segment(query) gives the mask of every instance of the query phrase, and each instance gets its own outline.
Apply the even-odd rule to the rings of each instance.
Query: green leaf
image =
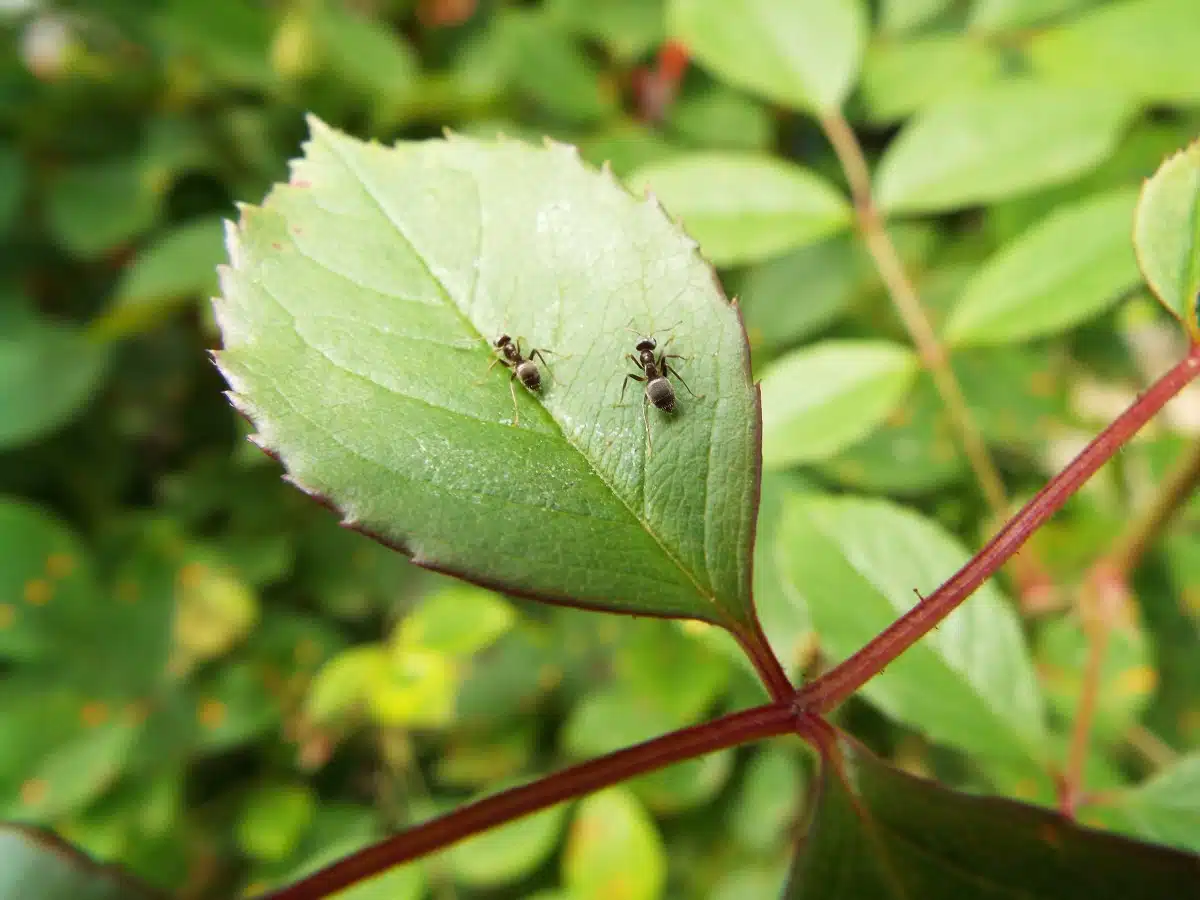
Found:
[[[747,767],[745,779],[738,797],[731,810],[730,825],[733,835],[743,847],[757,853],[766,853],[786,843],[789,826],[798,821],[800,809],[804,798],[805,779],[802,775],[796,755],[774,744],[769,744],[756,754]]]
[[[60,428],[81,412],[99,387],[108,369],[109,351],[103,344],[91,340],[78,328],[69,324],[31,317],[6,324],[0,332],[0,448],[7,448],[31,442]],[[9,302],[10,298],[0,296],[0,303]]]
[[[379,18],[358,14],[340,4],[318,4],[312,29],[325,63],[339,81],[364,93],[377,105],[377,112],[385,119],[400,112],[413,95],[419,71],[417,54],[401,34]]]
[[[1062,16],[1067,13],[1095,3],[1097,0],[974,0],[969,25],[973,31],[1002,33],[1027,27]]]
[[[620,62],[632,63],[662,42],[664,37],[663,0],[570,0],[549,0],[545,5],[546,13],[576,33],[603,42]]]
[[[1110,632],[1098,681],[1099,688],[1094,711],[1092,739],[1111,745],[1123,739],[1152,699],[1158,680],[1147,636],[1138,621],[1120,621]],[[1090,649],[1090,644],[1079,619],[1072,614],[1047,623],[1038,634],[1036,653],[1038,671],[1050,706],[1063,722],[1072,722],[1078,714],[1080,695]]]
[[[293,185],[276,187],[262,208],[247,208],[229,239],[232,261],[217,308],[226,348],[217,356],[237,404],[257,425],[260,443],[277,451],[295,483],[340,507],[348,523],[406,551],[420,564],[513,592],[592,607],[694,617],[735,627],[749,616],[749,539],[756,498],[757,400],[748,379],[744,332],[705,264],[655,205],[637,202],[610,179],[581,167],[574,150],[557,144],[539,150],[514,142],[432,141],[387,148],[359,143],[315,121],[306,157],[293,165]],[[631,319],[639,330],[675,326],[670,349],[690,357],[678,366],[696,398],[680,388],[674,416],[643,408],[639,385],[617,406],[634,338],[625,328]],[[513,384],[504,368],[489,368],[489,342],[503,330],[522,336],[524,353],[543,346],[553,352],[537,396]]]
[[[1099,811],[1123,831],[1140,838],[1200,854],[1200,753],[1180,758],[1135,789],[1119,793],[1106,799]]]
[[[862,255],[855,239],[847,233],[804,247],[749,268],[738,282],[738,299],[752,349],[757,352],[761,348],[771,351],[787,349],[826,327],[846,312],[863,277]]]
[[[66,637],[82,639],[83,631],[71,631],[71,623],[85,619],[104,601],[92,571],[92,565],[75,536],[64,525],[35,506],[13,499],[0,498],[0,570],[0,659],[10,662],[51,662],[60,653]]]
[[[905,347],[880,341],[827,340],[798,350],[775,361],[764,374],[761,384],[763,399],[763,465],[773,469],[826,459],[868,435],[904,400],[918,371],[917,358]]]
[[[862,695],[888,715],[928,735],[930,739],[984,757],[1023,763],[1043,763],[1046,752],[1042,700],[1017,616],[993,583],[989,581],[927,636],[862,687]],[[785,511],[784,527],[795,588],[805,597],[823,651],[832,663],[850,656],[918,601],[916,590],[927,596],[969,559],[966,549],[935,523],[883,500],[809,497],[794,500]]]
[[[741,93],[717,84],[699,93],[685,95],[670,107],[668,125],[680,140],[700,148],[710,148],[737,151],[756,151],[769,153],[775,144],[775,123],[771,112],[763,105]]]
[[[803,597],[794,590],[787,567],[787,549],[781,540],[784,511],[793,498],[808,488],[792,473],[765,472],[763,478],[754,559],[754,598],[761,625],[770,645],[787,670],[792,672],[808,663],[813,647],[813,632],[811,620]],[[745,662],[745,655],[739,652],[737,657]]]
[[[506,53],[505,58],[516,88],[554,116],[566,122],[580,125],[597,123],[613,115],[617,110],[616,94],[612,85],[567,30],[546,15],[526,10],[508,10],[493,27]]]
[[[662,839],[653,821],[635,797],[626,788],[614,787],[589,796],[578,804],[563,856],[563,879],[573,900],[599,900],[619,896],[624,900],[656,900],[662,896],[665,885],[667,861]]]
[[[78,165],[60,172],[51,181],[45,198],[48,229],[65,250],[73,255],[86,259],[93,259],[149,230],[159,213],[160,198],[156,186],[147,176],[141,159],[132,156],[109,161]]]
[[[868,437],[818,465],[818,471],[839,483],[862,491],[906,496],[927,493],[961,479],[966,471],[965,464],[943,404],[928,372],[921,372],[904,402],[891,417]]]
[[[898,34],[914,30],[942,14],[951,4],[952,0],[882,0],[880,14],[880,27],[884,32]]]
[[[994,50],[982,42],[962,35],[938,34],[902,42],[875,43],[867,53],[863,68],[861,92],[868,119],[880,123],[896,122],[966,88],[996,80],[1001,73],[1002,61]]]
[[[1200,859],[1080,827],[1052,812],[1003,799],[962,795],[894,769],[851,740],[842,738],[839,766],[824,763],[816,817],[794,865],[787,900],[856,900],[867,897],[883,900],[918,897],[930,900],[965,900],[969,898],[1026,898],[1030,900],[1123,900],[1134,897],[1150,900],[1173,900],[1193,892],[1200,874]]]
[[[1200,338],[1200,196],[1200,142],[1196,142],[1167,160],[1144,186],[1138,206],[1134,231],[1134,243],[1139,264],[1145,279],[1167,310],[1184,323],[1194,340]]]
[[[684,43],[697,61],[729,84],[760,94],[775,102],[819,115],[836,112],[855,84],[868,28],[867,16],[860,0],[793,0],[784,4],[771,0],[670,0],[667,12],[669,33]]]
[[[130,267],[125,270],[118,285],[113,303],[93,326],[95,332],[105,337],[118,337],[148,329],[161,316],[171,311],[183,300],[209,297],[217,288],[216,266],[224,260],[223,223],[222,217],[206,217],[169,230],[137,255]]]
[[[889,213],[930,213],[993,201],[1067,180],[1094,167],[1112,153],[1132,110],[1122,98],[1101,92],[1023,80],[985,86],[961,92],[925,110],[888,146],[875,176],[876,201]]]
[[[147,888],[134,882],[114,868],[99,866],[53,835],[32,829],[6,825],[0,827],[0,900],[135,900],[147,900],[156,895]]]
[[[1034,71],[1048,80],[1131,95],[1146,105],[1192,106],[1200,102],[1200,68],[1196,64],[1197,48],[1200,44],[1200,20],[1193,0],[1128,0],[1104,5],[1035,35],[1029,45],[1029,57]]]
[[[493,888],[516,881],[531,874],[549,858],[559,841],[569,806],[561,804],[493,829],[454,846],[447,854],[450,869],[456,882],[475,888]]]
[[[203,66],[205,78],[217,85],[228,84],[244,88],[261,89],[273,86],[275,79],[270,63],[268,49],[272,31],[271,13],[264,7],[235,0],[206,0],[202,4],[190,0],[170,0],[158,7],[152,21],[160,41],[161,50],[169,59],[176,56],[195,59]]]
[[[635,193],[650,190],[700,244],[704,256],[719,266],[756,262],[818,240],[849,226],[852,212],[842,195],[826,182],[805,169],[771,157],[745,154],[709,152],[675,157],[639,170],[626,180]]]
[[[15,222],[20,211],[25,191],[26,173],[24,159],[14,147],[0,146],[0,235],[6,235]]]
[[[236,824],[236,839],[241,850],[254,859],[269,861],[282,861],[295,850],[311,822],[317,807],[317,796],[306,784],[268,784],[257,786],[247,797]]]
[[[449,587],[426,597],[401,621],[391,641],[397,652],[418,649],[428,650],[456,657],[467,657],[492,643],[513,626],[515,615],[512,607],[494,593],[465,585]]]
[[[960,347],[1023,341],[1064,331],[1099,314],[1141,281],[1129,237],[1138,195],[1133,188],[1122,188],[1060,208],[987,260],[971,279],[961,300],[950,315],[944,331],[947,342]]]

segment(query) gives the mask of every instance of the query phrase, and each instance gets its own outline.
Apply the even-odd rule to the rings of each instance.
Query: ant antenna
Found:
[[[663,328],[653,329],[648,332],[639,331],[631,327],[633,320],[631,317],[630,324],[625,326],[625,330],[641,337],[651,337],[660,332],[672,330],[683,324],[682,319],[671,326]]]

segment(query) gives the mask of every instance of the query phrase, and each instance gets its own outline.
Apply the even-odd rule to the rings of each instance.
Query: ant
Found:
[[[551,352],[538,349],[532,349],[527,359],[522,353],[519,338],[515,340],[507,334],[502,334],[492,342],[493,350],[497,355],[488,366],[488,372],[499,362],[511,370],[509,387],[514,406],[514,427],[519,423],[519,413],[513,380],[519,379],[526,388],[532,392],[540,391],[542,382],[541,373],[534,359],[539,359],[549,370],[549,365],[543,354]]]
[[[648,444],[651,454],[653,449],[646,404],[651,403],[658,409],[668,413],[674,412],[676,405],[676,394],[667,376],[674,376],[688,391],[693,398],[699,399],[667,359],[688,359],[678,354],[667,354],[665,348],[674,340],[674,336],[668,339],[656,357],[657,343],[653,337],[640,337],[635,347],[638,355],[629,354],[627,358],[644,373],[640,374],[626,373],[626,379],[622,382],[621,401],[618,405],[622,406],[629,379],[645,384],[643,405],[642,409]]]

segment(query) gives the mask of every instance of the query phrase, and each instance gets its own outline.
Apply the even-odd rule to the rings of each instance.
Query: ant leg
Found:
[[[528,358],[531,360],[539,360],[546,368],[549,373],[553,376],[553,371],[550,365],[543,355],[544,352],[553,352],[551,351],[544,351],[540,349],[531,350]]]
[[[644,396],[643,409],[643,416],[645,432],[648,449],[647,458],[653,455],[653,447],[648,415],[647,408],[649,404],[649,398]]]
[[[626,378],[622,383],[622,388],[620,400],[617,406],[622,406],[629,379],[639,382],[645,382],[645,377],[631,373],[627,373]]]
[[[488,379],[488,374],[497,363],[504,363],[505,361],[499,357],[495,357],[487,368],[484,378],[474,382],[475,385],[478,386],[486,383]]]
[[[664,374],[669,374],[674,376],[688,391],[691,396],[696,399],[703,399],[705,395],[696,395],[674,368],[664,362],[663,367]]]
[[[513,427],[519,426],[519,410],[517,396],[515,390],[514,382],[516,378],[516,374],[514,370],[510,377],[509,387],[513,403],[514,411]]]

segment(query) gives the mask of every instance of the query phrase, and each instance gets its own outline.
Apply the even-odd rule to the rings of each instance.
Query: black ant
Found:
[[[549,352],[538,349],[531,350],[528,359],[521,352],[520,339],[514,340],[507,334],[501,334],[492,344],[494,352],[498,354],[488,366],[488,372],[499,362],[511,370],[509,387],[514,406],[514,426],[519,423],[519,413],[513,380],[519,379],[526,388],[532,392],[540,391],[542,382],[541,373],[534,359],[539,359],[549,368],[543,354]]]
[[[693,398],[699,399],[667,359],[688,359],[678,354],[669,354],[664,351],[675,337],[671,336],[656,357],[657,343],[653,337],[641,337],[635,346],[638,355],[629,354],[627,358],[644,374],[627,373],[622,385],[620,406],[623,402],[629,379],[645,384],[643,407],[643,417],[649,448],[653,450],[646,404],[651,403],[658,409],[668,413],[674,412],[676,405],[676,394],[667,376],[674,376],[688,391]]]

